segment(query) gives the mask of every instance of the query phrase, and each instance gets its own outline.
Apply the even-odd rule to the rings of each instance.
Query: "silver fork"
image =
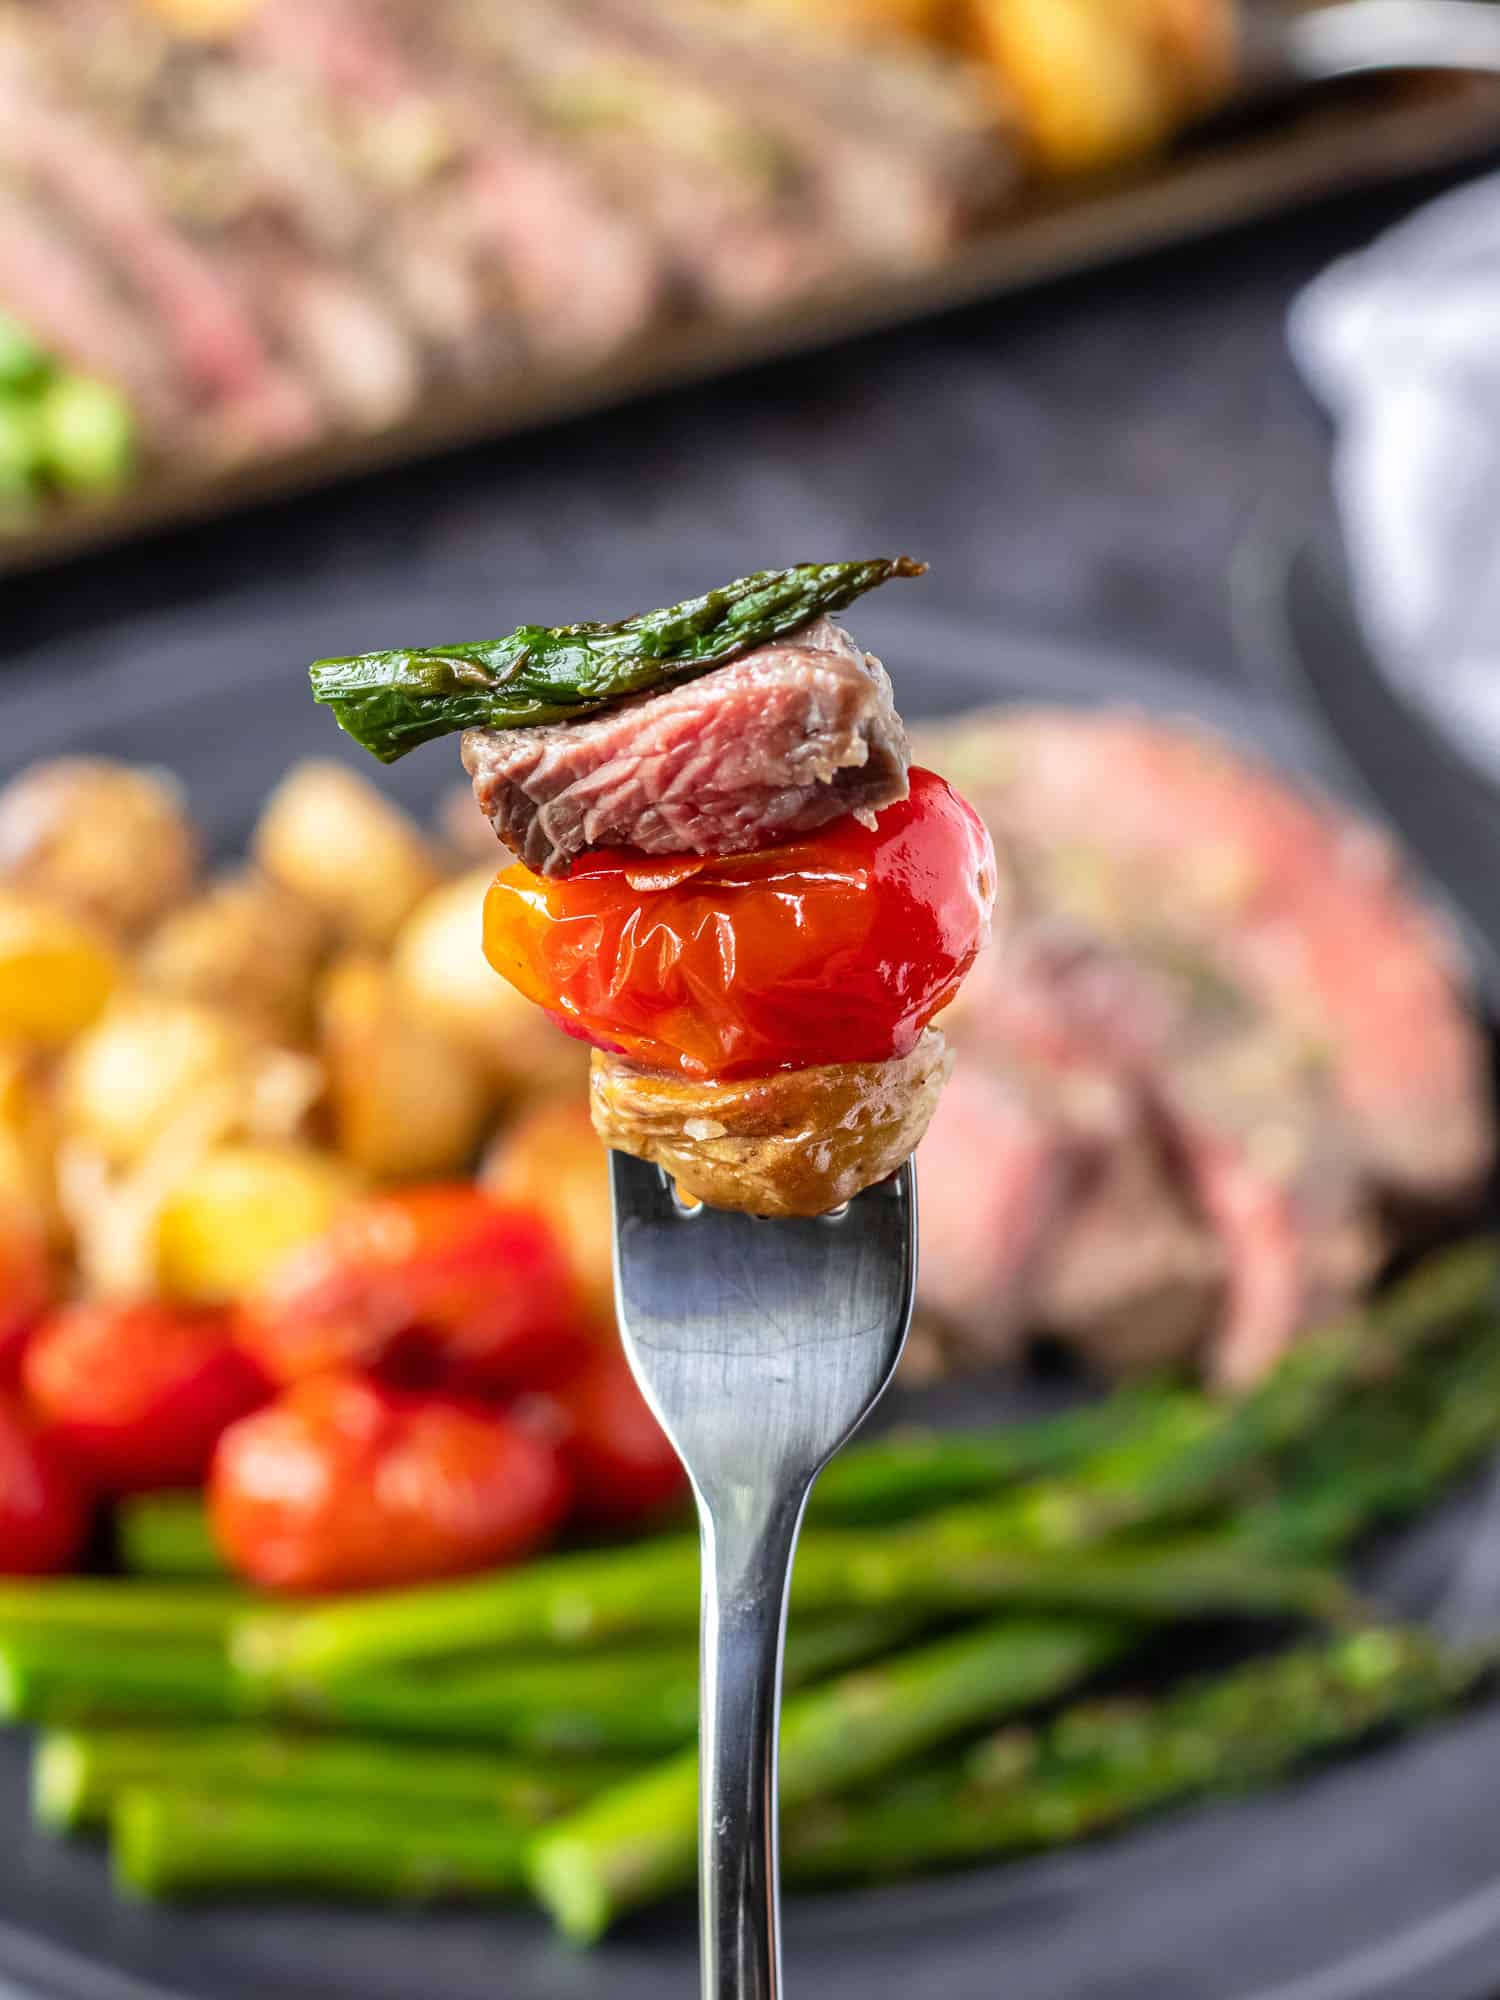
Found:
[[[870,1410],[891,1379],[910,1327],[915,1269],[915,1187],[911,1165],[833,1214],[814,1220],[763,1220],[680,1202],[662,1171],[618,1152],[611,1155],[616,1289],[622,1335],[633,1370],[686,1467],[698,1504],[702,1552],[700,1784],[700,1903],[703,2000],[775,2000],[780,1992],[777,1743],[787,1594],[798,1531],[813,1481]]]

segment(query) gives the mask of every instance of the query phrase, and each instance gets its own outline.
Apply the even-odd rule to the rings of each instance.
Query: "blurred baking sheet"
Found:
[[[1352,92],[1324,92],[1264,128],[1196,143],[1127,175],[1030,195],[954,256],[922,274],[810,295],[764,318],[656,331],[632,350],[587,373],[534,371],[526,381],[430,402],[415,420],[209,477],[151,474],[107,505],[61,507],[38,523],[0,537],[0,572],[40,567],[73,554],[475,440],[493,438],[883,328],[900,325],[1288,209],[1324,196],[1473,160],[1500,151],[1500,78],[1449,76],[1380,83]]]

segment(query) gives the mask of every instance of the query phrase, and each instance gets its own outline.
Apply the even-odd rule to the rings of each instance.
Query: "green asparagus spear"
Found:
[[[787,1872],[794,1880],[878,1879],[1074,1841],[1189,1799],[1240,1794],[1372,1737],[1414,1729],[1461,1704],[1492,1673],[1492,1656],[1445,1654],[1421,1634],[1380,1629],[1261,1660],[1164,1695],[1079,1704],[1042,1729],[1006,1728],[947,1764],[837,1798],[798,1794],[783,1833]],[[345,1791],[284,1786],[281,1773],[313,1747],[292,1740],[252,1771],[270,1787],[252,1802],[238,1788],[247,1772],[212,1755],[198,1770],[162,1735],[163,1763],[121,1753],[87,1813],[113,1803],[117,1878],[133,1894],[158,1897],[290,1890],[403,1900],[510,1896],[522,1886],[517,1825],[550,1814],[573,1774],[490,1773],[419,1752],[390,1795],[362,1794],[356,1817]],[[687,1757],[613,1792],[542,1833],[532,1850],[531,1874],[555,1914],[571,1915],[573,1934],[588,1937],[625,1909],[681,1886],[691,1871],[695,1770]],[[815,1732],[784,1753],[810,1786],[845,1784],[849,1770],[879,1761],[869,1741],[847,1742],[833,1707]],[[76,1779],[67,1759],[50,1825],[74,1811]],[[356,1792],[368,1782],[357,1761],[371,1745],[326,1746],[347,1753]],[[224,1773],[230,1795],[202,1796]]]
[[[138,1575],[180,1578],[210,1578],[224,1574],[225,1566],[210,1529],[201,1499],[195,1494],[146,1494],[122,1502],[116,1516],[116,1541],[120,1560],[126,1569]]]
[[[1388,1381],[1419,1362],[1427,1352],[1492,1321],[1500,1271],[1500,1246],[1492,1238],[1480,1238],[1426,1259],[1410,1275],[1333,1328],[1297,1343],[1257,1388],[1225,1408],[1224,1422],[1196,1447],[1163,1464],[1135,1498],[1135,1512],[1155,1523],[1218,1494],[1231,1493],[1245,1473],[1274,1463],[1276,1455],[1314,1436],[1333,1410],[1364,1385]]]
[[[1258,1661],[1158,1698],[1079,1705],[1042,1731],[1012,1730],[975,1748],[954,1771],[929,1772],[880,1794],[811,1806],[788,1820],[785,1841],[786,1871],[797,1880],[882,1878],[1071,1842],[1189,1799],[1231,1795],[1265,1784],[1310,1761],[1385,1733],[1410,1730],[1457,1706],[1491,1670],[1492,1661],[1479,1654],[1447,1655],[1424,1635],[1374,1628],[1318,1648],[1299,1649]]]
[[[1374,1528],[1412,1518],[1493,1450],[1500,1433],[1500,1327],[1484,1325],[1468,1340],[1392,1390],[1374,1388],[1337,1413],[1280,1467],[1276,1492],[1238,1514],[1232,1528],[1241,1545],[1253,1546],[1273,1560],[1318,1561],[1336,1556]]]
[[[172,1791],[147,1789],[123,1792],[110,1816],[115,1885],[126,1895],[152,1899],[216,1896],[228,1890],[425,1903],[454,1899],[491,1899],[520,1890],[527,1830],[524,1824],[478,1814],[376,1811],[367,1803],[296,1799],[209,1798]]]
[[[393,1744],[375,1737],[324,1737],[248,1723],[48,1731],[37,1744],[32,1765],[31,1803],[34,1820],[57,1832],[103,1825],[123,1792],[138,1789],[368,1804],[374,1809],[409,1809],[443,1814],[474,1810],[537,1825],[630,1775],[623,1759],[528,1759],[474,1749]]]
[[[392,762],[426,741],[476,725],[512,727],[576,719],[612,701],[697,676],[820,616],[840,610],[890,578],[920,576],[926,567],[905,557],[802,565],[757,573],[675,606],[610,622],[551,627],[524,625],[504,639],[425,649],[399,649],[315,662],[310,671],[314,698],[332,708],[341,727],[381,761]]]
[[[67,1577],[0,1583],[0,1640],[31,1632],[74,1633],[87,1642],[136,1636],[164,1641],[181,1639],[221,1644],[233,1620],[254,1603],[247,1592],[222,1584],[178,1586],[109,1578]]]
[[[838,1679],[787,1701],[782,1718],[780,1768],[782,1801],[788,1809],[856,1786],[978,1725],[1047,1699],[1103,1665],[1129,1644],[1130,1628],[1102,1621],[1027,1622],[1007,1620],[947,1638]],[[669,1894],[691,1882],[696,1853],[697,1756],[689,1751],[614,1789],[542,1832],[531,1852],[528,1874],[532,1888],[566,1933],[577,1940],[592,1940],[629,1910]]]
[[[1252,1550],[1227,1548],[1217,1532],[1164,1543],[1077,1550],[1067,1555],[1012,1544],[1010,1511],[977,1505],[934,1515],[904,1530],[830,1530],[806,1535],[794,1569],[791,1597],[794,1619],[875,1610],[927,1613],[929,1622],[955,1614],[1044,1607],[1159,1618],[1212,1613],[1342,1615],[1351,1601],[1339,1579],[1321,1568],[1261,1559]],[[577,1640],[625,1640],[694,1630],[698,1615],[698,1555],[691,1543],[665,1542],[603,1556],[563,1557],[522,1570],[296,1611],[252,1615],[236,1627],[230,1644],[248,1685],[299,1692],[313,1702],[320,1687],[374,1667]]]
[[[440,1664],[420,1673],[375,1669],[270,1691],[270,1709],[325,1728],[360,1728],[388,1735],[498,1743],[531,1753],[661,1755],[693,1740],[698,1721],[698,1663],[696,1647],[684,1640],[655,1647],[539,1659],[511,1658]],[[795,1688],[886,1652],[914,1636],[917,1624],[909,1612],[857,1614],[819,1624],[805,1621],[789,1633],[786,1654],[786,1685]]]
[[[661,1754],[691,1740],[697,1722],[697,1656],[689,1642],[574,1657],[481,1659],[413,1674],[390,1670],[331,1678],[318,1685],[250,1686],[232,1673],[222,1651],[189,1642],[46,1628],[0,1638],[0,1718],[56,1725],[229,1720],[252,1716],[327,1731],[341,1730],[573,1754]],[[910,1613],[864,1614],[820,1624],[806,1621],[788,1637],[788,1684],[802,1685],[891,1649],[915,1630]]]
[[[183,1718],[216,1721],[245,1713],[246,1699],[223,1651],[183,1639],[157,1645],[144,1637],[106,1637],[92,1642],[83,1631],[34,1630],[0,1637],[0,1721],[31,1721],[51,1724]]]
[[[825,1470],[813,1492],[808,1515],[810,1524],[868,1525],[908,1519],[946,1505],[991,1494],[1020,1480],[1059,1474],[1086,1464],[1115,1463],[1118,1449],[1139,1449],[1143,1441],[1177,1439],[1204,1422],[1205,1400],[1193,1391],[1160,1384],[1121,1389],[1099,1401],[1048,1416],[975,1432],[898,1431],[846,1450]]]

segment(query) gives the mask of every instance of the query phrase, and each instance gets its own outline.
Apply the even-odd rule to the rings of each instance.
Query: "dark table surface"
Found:
[[[708,584],[743,569],[805,556],[905,549],[933,560],[928,588],[950,609],[992,616],[1000,646],[1007,620],[1120,644],[1217,678],[1236,675],[1226,579],[1233,552],[1267,498],[1325,508],[1327,438],[1296,386],[1284,350],[1283,317],[1296,288],[1334,256],[1360,245],[1440,183],[1351,199],[944,320],[508,443],[476,447],[415,468],[0,585],[0,663],[62,637],[83,666],[106,660],[118,619],[221,607],[224,619],[252,618],[267,605],[379,596],[395,573],[423,579],[436,605],[450,584],[467,599],[492,587],[497,630],[519,619],[617,611],[654,599],[656,585]],[[2,2000],[24,1998],[0,1978]]]
[[[1299,285],[1332,257],[1363,243],[1438,183],[1361,196],[904,331],[509,442],[475,447],[424,465],[4,584],[3,655],[66,634],[92,654],[121,612],[159,613],[217,597],[238,608],[305,593],[358,599],[400,570],[430,577],[432,590],[493,580],[497,628],[519,618],[619,611],[650,600],[654,581],[700,583],[801,556],[904,548],[933,560],[929,589],[949,606],[1107,638],[1211,674],[1231,672],[1225,568],[1248,517],[1268,491],[1302,495],[1321,486],[1325,442],[1295,386],[1282,337],[1285,308]]]

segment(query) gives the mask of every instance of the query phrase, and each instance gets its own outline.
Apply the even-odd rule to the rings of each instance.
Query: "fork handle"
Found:
[[[787,1600],[792,1561],[807,1494],[782,1497],[770,1511],[725,1505],[699,1500],[702,1547],[702,1599],[699,1874],[703,2000],[778,2000],[781,1991],[777,1747]]]

